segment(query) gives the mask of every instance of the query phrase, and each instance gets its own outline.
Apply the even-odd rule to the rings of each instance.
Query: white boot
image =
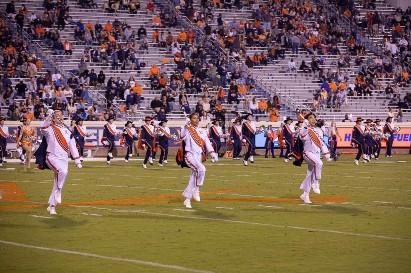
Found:
[[[312,202],[310,201],[309,194],[304,192],[300,197],[301,200],[306,204],[311,204]]]
[[[192,208],[190,199],[185,199],[184,203],[183,203],[186,208],[191,209]]]

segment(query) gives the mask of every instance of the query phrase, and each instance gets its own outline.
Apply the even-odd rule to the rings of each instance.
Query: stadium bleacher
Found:
[[[249,111],[254,97],[261,109],[255,112],[260,120],[274,120],[272,109],[278,110],[282,118],[302,109],[314,110],[325,120],[343,120],[345,116],[375,118],[385,118],[390,108],[399,113],[398,121],[411,120],[410,103],[410,44],[404,45],[409,39],[409,26],[405,23],[411,12],[397,10],[381,0],[373,1],[373,5],[364,6],[362,1],[356,1],[354,6],[327,5],[328,1],[297,1],[278,3],[274,1],[234,1],[230,4],[218,1],[135,1],[141,8],[131,11],[121,1],[50,1],[28,0],[15,2],[15,12],[10,12],[6,8],[10,1],[0,0],[0,5],[6,13],[1,16],[14,34],[20,33],[17,14],[24,13],[23,36],[30,52],[34,52],[43,64],[34,77],[44,74],[46,79],[58,84],[50,87],[51,100],[36,98],[38,91],[28,90],[24,99],[14,94],[15,102],[26,99],[27,111],[32,111],[45,100],[44,108],[61,107],[71,117],[81,116],[89,120],[103,120],[110,112],[121,119],[140,119],[147,115],[165,116],[159,109],[164,108],[167,119],[183,119],[184,112],[205,110],[220,118],[231,119],[235,112]],[[10,106],[10,101],[2,100],[1,111],[11,119],[17,119],[22,113],[11,113],[22,107]],[[30,87],[30,78],[13,75],[11,79],[13,91],[21,78]],[[103,84],[89,76],[92,70],[98,75],[102,70],[105,76]],[[379,13],[381,23],[374,28],[370,14]],[[159,68],[160,76],[150,77],[153,64]],[[138,39],[141,26],[146,31],[146,38]],[[281,102],[274,107],[270,104],[274,96]],[[191,71],[188,80],[183,78],[186,67]],[[176,57],[188,60],[180,65],[174,61]],[[196,37],[189,41],[181,32]],[[158,87],[161,73],[165,83]],[[102,31],[96,32],[96,23],[101,25]],[[173,37],[172,44],[167,39],[168,32]],[[399,30],[393,22],[399,18]],[[2,75],[7,74],[7,67],[3,66]],[[170,86],[172,77],[177,80]],[[232,93],[235,99],[229,103]],[[163,103],[152,106],[159,100]],[[184,104],[185,97],[189,107]],[[3,49],[8,45],[3,42]],[[63,89],[54,88],[61,85]]]

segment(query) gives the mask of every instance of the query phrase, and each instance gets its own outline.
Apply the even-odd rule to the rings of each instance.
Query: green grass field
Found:
[[[411,272],[411,261],[409,251],[411,244],[411,156],[396,156],[392,159],[354,166],[351,155],[340,161],[325,163],[320,195],[312,195],[313,205],[303,205],[298,198],[300,194],[299,185],[306,172],[306,165],[297,168],[278,159],[270,160],[259,157],[253,165],[243,167],[240,161],[222,160],[216,164],[207,163],[207,173],[200,204],[193,202],[193,210],[183,208],[181,193],[186,184],[190,170],[177,167],[174,162],[161,169],[156,166],[143,171],[140,160],[127,163],[117,161],[108,167],[102,162],[86,162],[83,169],[75,169],[72,164],[63,193],[63,206],[57,208],[58,215],[51,217],[46,211],[46,205],[51,188],[52,172],[33,170],[24,173],[21,165],[9,163],[0,170],[0,189],[3,197],[0,201],[0,272],[85,272],[89,273],[166,272],[270,273],[275,272],[299,273],[304,272],[385,272],[389,273]]]

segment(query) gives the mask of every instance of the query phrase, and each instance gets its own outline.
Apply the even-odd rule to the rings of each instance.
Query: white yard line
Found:
[[[232,210],[233,210],[235,209],[231,207],[227,207],[219,206],[214,208],[219,209]]]
[[[374,203],[387,204],[395,204],[393,202],[381,201],[373,201]]]
[[[4,245],[8,245],[25,248],[32,249],[47,251],[55,253],[60,253],[80,256],[84,257],[88,257],[105,260],[129,263],[147,266],[159,268],[163,268],[172,270],[197,273],[214,273],[210,271],[190,268],[177,265],[165,264],[149,261],[135,259],[118,257],[108,256],[91,253],[76,251],[69,250],[56,248],[52,248],[40,246],[25,244],[10,241],[0,240],[0,243]]]
[[[53,219],[53,217],[47,216],[33,215],[29,215],[32,217],[37,218],[52,219]]]
[[[104,215],[92,213],[87,213],[83,212],[82,214],[81,212],[81,215],[90,216],[95,216],[100,217]]]

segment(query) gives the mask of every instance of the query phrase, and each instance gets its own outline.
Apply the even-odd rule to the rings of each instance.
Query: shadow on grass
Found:
[[[85,220],[77,221],[72,219],[65,216],[59,215],[56,216],[52,218],[54,219],[44,219],[40,221],[45,224],[46,224],[51,228],[59,229],[62,228],[68,228],[80,226],[84,225],[89,222]]]
[[[352,207],[341,206],[335,205],[330,205],[322,204],[321,207],[316,207],[316,209],[321,210],[326,210],[330,211],[334,213],[343,214],[348,214],[355,215],[367,213],[367,211],[365,210],[360,209]]]

